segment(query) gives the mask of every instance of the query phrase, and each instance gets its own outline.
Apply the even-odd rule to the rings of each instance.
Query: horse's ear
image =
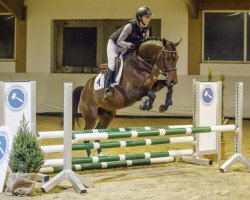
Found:
[[[179,45],[182,40],[182,37],[179,42],[175,43],[174,44],[175,47]]]
[[[163,40],[163,45],[166,49],[167,42],[165,38]]]

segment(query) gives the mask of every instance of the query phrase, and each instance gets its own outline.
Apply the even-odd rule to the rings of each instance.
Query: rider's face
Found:
[[[142,20],[143,24],[148,25],[150,23],[151,17],[152,16],[144,16],[140,19]]]

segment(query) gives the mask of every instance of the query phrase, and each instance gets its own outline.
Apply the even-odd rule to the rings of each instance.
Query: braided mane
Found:
[[[157,42],[161,42],[162,43],[164,39],[155,37],[148,37],[150,38],[143,39],[140,41],[140,45],[141,45],[148,42],[152,42],[156,41]],[[167,43],[172,43],[170,41],[166,40]]]

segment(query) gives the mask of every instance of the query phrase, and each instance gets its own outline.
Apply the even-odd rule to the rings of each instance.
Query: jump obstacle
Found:
[[[50,133],[46,132],[42,132],[38,133],[38,139],[45,139],[47,134],[51,135],[48,138],[64,137],[64,145],[61,145],[53,147],[42,147],[44,152],[51,152],[64,150],[64,159],[54,159],[45,161],[44,166],[54,166],[49,168],[42,168],[41,172],[53,173],[62,172],[56,176],[50,181],[42,186],[43,191],[47,192],[58,184],[65,177],[69,178],[77,192],[85,192],[85,189],[71,170],[97,169],[115,167],[140,165],[167,162],[171,162],[175,160],[175,156],[181,156],[182,161],[197,163],[197,159],[199,159],[199,154],[193,149],[160,152],[156,152],[140,154],[135,154],[112,156],[99,156],[87,158],[77,158],[72,160],[71,150],[73,149],[77,150],[103,148],[109,148],[131,146],[151,145],[172,143],[189,142],[195,143],[197,146],[197,133],[201,134],[210,132],[227,131],[236,131],[236,154],[223,165],[219,168],[224,173],[234,162],[239,161],[243,162],[249,170],[249,162],[241,155],[242,125],[242,101],[243,83],[237,83],[236,90],[236,125],[207,126],[197,127],[186,126],[174,127],[155,127],[127,128],[98,130],[86,131],[74,131],[72,136],[71,120],[70,120],[72,111],[70,106],[65,105],[71,104],[70,100],[72,93],[72,85],[65,86],[65,90],[64,115],[64,134],[60,131]],[[156,136],[175,135],[179,134],[194,134],[191,136],[173,138],[153,139],[149,139],[132,141],[106,142],[82,144],[72,144],[72,141],[99,140],[105,140],[113,138],[130,138]],[[193,156],[188,158],[182,155],[188,155]],[[63,163],[64,167],[58,166],[62,164]]]
[[[181,128],[188,127],[192,127],[189,125],[184,125],[180,126],[158,127],[138,127],[110,129],[98,129],[89,130],[73,131],[74,141],[80,140],[89,140],[111,138],[117,138],[121,132],[123,135],[120,137],[127,138],[131,137],[129,132],[130,130],[133,138],[137,133],[137,131],[145,131],[140,133],[140,137],[144,135],[147,136],[161,136],[164,131],[163,129]],[[90,143],[86,145],[77,145],[73,144],[72,150],[78,150],[104,148],[120,147],[129,146],[136,146],[149,145],[149,140],[152,145],[159,144],[173,143],[174,138],[171,138],[171,143],[169,139],[161,139],[157,141],[148,139],[145,141],[123,141],[108,143]],[[215,148],[213,145],[213,151],[208,151],[208,147],[205,151],[202,148],[204,142],[199,142],[199,146],[197,142],[197,136],[195,143],[196,154],[198,151],[199,155],[212,153],[220,155],[220,151],[216,144],[218,143],[217,139],[221,137],[218,135],[216,139],[212,138],[213,142],[214,140]],[[37,132],[38,139],[59,138],[63,137],[63,131],[55,131],[51,132]],[[44,146],[40,147],[47,153],[52,152],[63,152],[63,145],[52,145],[50,146]],[[52,167],[62,163],[62,159],[55,159],[51,160],[45,160],[44,167],[52,166]],[[194,163],[208,165],[212,162],[206,159],[201,159],[196,156]],[[191,139],[192,140],[184,141],[180,138],[175,138],[175,141],[184,142],[194,142],[194,138],[192,136]],[[73,159],[72,164],[81,164],[80,161],[82,159]],[[194,99],[194,107],[198,104],[195,102],[200,102],[199,95]],[[217,113],[212,116],[215,120],[220,119],[220,114]],[[190,162],[189,158],[182,157],[182,160],[185,161]],[[53,169],[49,168],[47,173],[55,171]],[[86,138],[86,134],[91,132],[95,134],[89,134],[88,138]],[[219,110],[216,106],[213,110],[217,112]],[[195,112],[199,111],[198,106],[196,107]],[[207,143],[207,133],[204,141]],[[109,136],[104,134],[112,132]],[[197,84],[193,86],[196,88],[199,84]],[[40,171],[45,172],[45,168]],[[215,91],[215,93],[220,93],[219,91]],[[220,98],[217,94],[216,98]],[[97,138],[94,138],[96,134],[97,134]],[[215,101],[218,103],[219,99]],[[186,154],[182,154],[181,157]],[[73,160],[77,160],[78,163]],[[190,155],[189,153],[185,155]],[[214,124],[218,124],[217,122]],[[211,107],[210,110],[211,113]]]
[[[194,143],[194,139],[198,133],[218,132],[221,131],[225,132],[228,131],[236,131],[236,134],[242,134],[240,125],[242,116],[240,109],[242,110],[242,102],[238,99],[242,99],[242,95],[243,83],[237,83],[236,106],[236,124],[234,125],[207,126],[203,127],[193,127],[171,128],[167,127],[163,128],[153,128],[149,130],[125,130],[121,132],[113,132],[109,131],[105,132],[103,130],[96,133],[74,133],[72,137],[70,132],[64,134],[70,135],[69,139],[73,138],[73,142],[77,140],[85,141],[88,140],[105,140],[112,139],[144,137],[155,136],[175,135],[180,134],[194,134],[195,136],[191,136],[188,140]],[[123,155],[108,157],[99,156],[95,157],[82,159],[79,162],[85,163],[90,162],[89,164],[77,164],[73,165],[73,170],[80,170],[87,169],[116,167],[125,166],[129,166],[147,164],[162,162],[162,159],[166,162],[173,161],[175,157],[171,156],[171,152],[163,152],[159,153],[154,153],[150,154],[148,153],[132,155]],[[155,145],[158,141],[148,139],[142,140],[137,143],[134,141],[128,141],[92,143],[85,145],[82,144],[78,146],[81,149],[85,149],[90,148],[90,149],[103,147],[101,148],[121,147],[133,144],[133,146],[142,145],[152,145],[155,141]],[[52,180],[41,187],[46,192],[53,188],[57,183],[56,179]],[[183,152],[180,151],[178,155],[188,154],[192,155],[191,159],[194,159],[199,156],[197,153],[192,150],[187,150]],[[52,167],[49,172],[59,172],[63,167]],[[242,159],[239,161],[245,162],[245,164],[249,169],[249,163],[241,156]],[[159,143],[170,143],[171,139],[169,138]],[[72,150],[72,140],[70,143],[70,148],[63,146],[64,150],[68,149]],[[162,158],[163,159],[158,158],[155,160],[154,156],[166,156]],[[71,164],[77,161],[73,159],[67,161]],[[225,172],[228,167],[221,168],[221,171]],[[67,114],[71,114],[71,111],[67,110]],[[54,160],[51,164],[51,165],[55,164],[53,162],[59,162]],[[173,140],[178,141],[178,137]],[[63,162],[66,163],[65,156]],[[106,162],[109,161],[115,161],[117,162]],[[73,148],[77,148],[77,147],[73,145]],[[184,141],[188,141],[185,138]],[[135,158],[137,160],[132,160]],[[185,156],[184,159],[185,162]]]
[[[191,133],[190,128],[193,126],[187,125],[180,125],[178,126],[156,127],[136,127],[124,128],[102,129],[85,130],[77,131],[73,131],[73,142],[79,141],[96,140],[102,140],[109,139],[145,137],[171,135]],[[184,142],[193,143],[195,142],[195,147],[196,151],[182,151],[182,154],[174,154],[177,156],[182,156],[181,158],[183,161],[190,162],[189,157],[182,157],[185,155],[192,155],[196,157],[192,162],[198,164],[208,165],[211,164],[211,161],[207,159],[201,159],[198,155],[210,154],[212,153],[220,155],[220,151],[217,144],[218,143],[217,139],[221,137],[217,135],[217,138],[212,138],[214,145],[212,150],[207,147],[202,150],[204,142],[200,141],[198,145],[197,140],[198,136],[193,136],[173,138],[166,138],[155,140],[149,139],[137,141],[126,141],[99,143],[77,144],[72,144],[72,150],[84,150],[88,149],[109,148],[121,147],[130,146],[136,146],[151,145],[173,143],[180,143]],[[63,159],[51,159],[45,161],[43,167],[47,167],[41,169],[41,173],[52,173],[61,169],[58,165],[62,165]],[[59,138],[63,137],[63,131],[55,131],[51,132],[37,132],[38,139]],[[56,152],[63,152],[64,146],[62,145],[52,145],[48,146],[43,146],[41,147],[45,153]],[[197,115],[197,111],[203,110],[197,106],[200,101],[199,94],[194,93],[194,104],[195,108],[194,115]],[[83,164],[87,160],[78,158],[73,158],[72,163],[75,170],[82,169],[82,167],[76,167],[75,164]],[[220,118],[219,110],[216,106],[213,110],[218,113],[213,113],[213,119],[219,120]],[[207,132],[212,132],[208,130],[198,130],[206,133],[205,138],[207,143],[208,136]],[[196,81],[194,81],[194,88],[197,88],[200,84]],[[94,162],[104,159],[101,157],[95,157]],[[217,98],[214,104],[219,101],[220,96],[218,95],[214,97]],[[214,83],[215,88],[220,86],[222,84]],[[120,158],[115,160],[107,160],[110,161],[122,161]],[[149,157],[144,156],[139,159],[145,159]],[[215,91],[215,93],[220,93],[219,91]],[[195,128],[192,130],[198,131]],[[180,134],[176,132],[181,131]],[[210,113],[211,111],[211,105],[210,107]],[[233,126],[232,130],[235,128]],[[200,116],[195,117],[199,118]],[[218,124],[216,120],[216,124]]]
[[[235,131],[235,125],[223,125],[221,126],[195,127],[177,128],[168,128],[155,130],[145,131],[137,131],[135,130],[122,132],[113,132],[107,133],[103,132],[97,133],[91,133],[79,134],[75,135],[75,140],[79,140],[83,141],[90,140],[106,140],[110,139],[146,137],[153,136],[180,135],[178,134],[192,134],[212,132],[223,131]],[[100,165],[93,164],[85,166],[80,164],[89,163],[93,163],[113,161],[121,161],[139,159],[146,159],[165,156],[166,157],[173,156],[194,155],[194,149],[188,149],[186,150],[181,150],[161,152],[150,153],[140,154],[136,154],[113,156],[103,156],[87,158],[77,158],[72,160],[72,164],[78,164],[80,166],[74,165],[74,170],[94,169],[95,165],[99,170]],[[124,147],[139,146],[176,143],[193,142],[195,141],[194,136],[186,136],[184,137],[163,138],[159,139],[151,139],[128,141],[119,141],[94,143],[76,144],[72,144],[72,150],[83,150],[90,149],[107,148]],[[57,146],[50,146],[52,147],[45,146],[41,147],[45,153],[64,151],[62,145]],[[44,166],[57,166],[63,163],[62,159],[45,160]],[[49,167],[45,168],[42,168],[40,172],[45,174],[58,172],[62,167]],[[174,161],[172,159],[168,161]],[[105,168],[105,164],[104,166],[101,168]]]
[[[140,133],[140,136],[161,136],[164,128],[167,129],[191,127],[183,125],[183,126],[156,127],[141,127],[137,128],[133,127],[129,128],[110,129],[96,130],[97,129],[89,130],[73,131],[74,142],[80,139],[81,141],[86,140],[95,140],[111,138],[118,138],[119,134],[123,134],[122,138],[127,138],[131,137],[129,132],[130,130],[133,138],[137,133],[137,131],[145,131]],[[211,164],[211,161],[207,159],[202,159],[197,155],[216,154],[217,156],[217,161],[220,161],[220,149],[218,143],[220,143],[220,135],[215,132],[216,138],[214,138],[214,135],[208,134],[206,133],[205,137],[205,141],[202,141],[202,136],[197,135],[194,139],[187,141],[190,143],[195,141],[195,150],[196,155],[192,162],[198,164],[208,165]],[[89,143],[88,145],[80,144],[73,144],[72,150],[97,149],[100,147],[103,148],[108,148],[130,146],[137,146],[148,145],[148,143],[144,141],[137,142],[133,141],[124,142],[123,140],[118,142],[112,142],[112,147],[110,143]],[[63,131],[54,131],[50,132],[37,132],[38,139],[59,138],[63,137]],[[52,145],[50,146],[44,146],[40,147],[47,153],[52,152],[63,152],[63,145]],[[194,116],[201,112],[202,109],[197,105],[201,100],[198,98],[202,95],[194,93]],[[214,103],[217,107],[212,109],[217,113],[212,113],[212,118],[216,120],[213,124],[208,125],[213,125],[220,124],[219,120],[221,115],[218,108],[219,103]],[[62,159],[56,159],[52,160],[45,160],[44,167],[52,166],[56,166],[57,164],[62,163]],[[167,140],[161,139],[157,142],[153,140],[153,144],[150,139],[146,139],[151,141],[152,145],[159,144],[174,143],[172,142],[167,142],[168,138]],[[221,84],[211,83],[215,85],[215,89],[214,93],[220,94],[220,91],[216,91],[217,87],[220,88]],[[190,162],[190,159],[187,157],[182,157],[182,161]],[[220,95],[215,95],[216,102],[220,102]],[[196,88],[201,84],[195,83],[198,81],[194,81],[194,88]],[[207,145],[208,141],[212,141],[212,147]],[[176,138],[180,142],[186,142],[181,140],[181,138]],[[198,122],[194,125],[205,125],[197,123],[201,120],[197,120]],[[205,142],[207,144],[206,149],[203,148]],[[72,161],[73,164],[83,164],[81,163],[75,163],[75,161]],[[52,172],[55,170],[48,169],[48,171]],[[200,116],[197,116],[196,119],[200,119]],[[88,135],[88,137],[86,133],[94,133]],[[211,114],[211,105],[209,108]],[[111,133],[109,136],[105,133]],[[81,160],[76,158],[75,160]],[[173,138],[170,139],[173,141]],[[44,172],[44,168],[42,171]],[[149,134],[152,133],[152,135]]]

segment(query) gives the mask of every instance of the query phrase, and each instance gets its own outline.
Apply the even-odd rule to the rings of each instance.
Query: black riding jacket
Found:
[[[117,41],[123,30],[125,26],[129,23],[132,25],[132,29],[131,32],[124,41],[130,43],[134,44],[139,43],[141,39],[143,39],[145,35],[148,30],[148,28],[147,26],[142,29],[138,26],[137,21],[136,19],[131,19],[133,20],[128,21],[128,23],[122,27],[120,28],[110,36],[110,38],[118,47]]]

